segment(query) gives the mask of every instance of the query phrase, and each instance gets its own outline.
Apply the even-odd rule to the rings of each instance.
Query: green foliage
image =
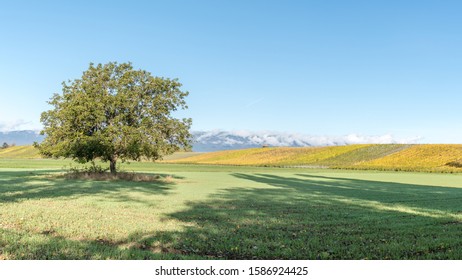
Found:
[[[44,128],[41,133],[47,136],[41,144],[35,144],[39,149],[41,154],[47,157],[59,157],[72,158],[81,163],[92,161],[97,158],[110,162],[111,172],[115,173],[117,160],[139,160],[143,157],[156,160],[181,149],[187,149],[190,145],[190,131],[191,119],[176,119],[170,114],[174,111],[187,108],[184,98],[189,94],[180,90],[181,84],[175,79],[153,77],[149,72],[142,70],[134,70],[130,63],[124,63],[120,64],[113,62],[106,64],[90,65],[81,78],[62,83],[62,94],[55,94],[48,103],[55,108],[42,113],[41,118]]]
[[[91,161],[91,164],[89,165],[85,165],[82,167],[81,168],[77,167],[72,167],[72,165],[69,169],[69,173],[73,174],[88,173],[97,173],[102,174],[100,173],[104,173],[109,169],[96,164],[95,161]]]
[[[4,142],[1,147],[3,149],[5,149],[9,147],[8,143]]]

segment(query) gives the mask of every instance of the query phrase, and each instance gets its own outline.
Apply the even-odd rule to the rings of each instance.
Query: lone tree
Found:
[[[80,79],[70,80],[62,83],[62,94],[55,94],[48,103],[55,108],[42,113],[41,118],[44,128],[40,133],[47,136],[41,144],[35,144],[39,149],[41,154],[47,157],[59,157],[72,158],[81,163],[89,162],[99,158],[103,161],[110,161],[110,173],[116,173],[116,164],[118,160],[124,161],[128,159],[139,160],[143,157],[149,159],[156,160],[181,149],[190,147],[191,135],[189,131],[191,124],[191,119],[177,119],[171,116],[172,111],[188,108],[184,99],[189,93],[180,90],[181,84],[177,79],[154,77],[148,72],[143,70],[134,70],[131,63],[120,63],[112,62],[104,65],[91,63]]]

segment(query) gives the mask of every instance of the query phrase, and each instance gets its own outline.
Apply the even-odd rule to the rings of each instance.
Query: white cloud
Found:
[[[204,144],[211,143],[215,145],[231,146],[240,145],[248,145],[259,146],[263,145],[278,146],[326,146],[337,145],[360,144],[410,144],[417,143],[422,137],[402,138],[397,138],[390,134],[368,136],[366,135],[351,134],[340,136],[321,136],[305,135],[294,133],[286,133],[266,131],[259,131],[255,132],[242,130],[234,131],[229,131],[215,130],[204,132],[196,132],[196,142]]]
[[[261,98],[259,98],[257,99],[252,101],[246,104],[245,107],[248,108],[253,107],[253,106],[258,104],[262,102],[265,99]]]
[[[350,144],[412,144],[417,143],[420,139],[421,141],[421,137],[403,138],[395,138],[393,135],[389,134],[382,135],[376,136],[366,136],[354,134],[352,134],[344,136],[344,139],[345,143]]]
[[[39,125],[34,123],[30,121],[26,121],[22,119],[17,119],[15,120],[0,120],[0,132],[18,131],[21,130],[33,130],[37,131],[41,129]]]

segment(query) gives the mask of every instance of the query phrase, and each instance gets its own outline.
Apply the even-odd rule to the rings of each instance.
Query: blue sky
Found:
[[[176,116],[193,118],[193,130],[266,130],[313,135],[344,135],[354,133],[362,135],[379,135],[390,134],[398,138],[420,137],[422,143],[461,143],[462,65],[462,1],[310,1],[97,1],[10,1],[0,6],[0,129],[40,128],[39,113],[50,108],[45,102],[56,92],[60,92],[62,81],[79,78],[90,62],[98,63],[131,61],[135,67],[150,71],[153,75],[179,79],[190,94],[187,100],[190,108]]]

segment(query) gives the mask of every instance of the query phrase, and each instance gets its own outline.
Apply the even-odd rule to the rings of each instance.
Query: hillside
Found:
[[[439,145],[435,144],[421,145],[391,144],[361,144],[359,145],[316,147],[283,147],[259,148],[214,152],[204,154],[183,159],[166,161],[173,163],[208,164],[239,165],[276,166],[292,166],[361,169],[414,171],[455,172],[462,172],[462,168],[458,167],[462,164],[462,145]]]
[[[9,147],[5,149],[0,149],[0,158],[9,159],[35,159],[42,158],[39,153],[37,149],[30,145],[25,146],[15,146]],[[194,156],[200,155],[203,153],[193,152],[177,152],[176,154],[170,155],[164,157],[164,160],[178,160],[183,159]]]
[[[462,145],[448,145],[429,144],[425,145],[413,145],[408,148],[404,149],[399,152],[395,153],[366,162],[359,163],[357,166],[361,168],[405,170],[413,170],[415,169],[424,171],[457,170],[462,170]],[[454,167],[458,165],[461,167]]]
[[[206,153],[188,152],[181,152],[165,157],[163,162],[172,163],[227,165],[260,166],[281,166],[285,167],[292,166],[312,168],[332,168],[357,169],[412,171],[443,172],[462,172],[462,145],[431,144],[419,145],[397,144],[358,144],[356,145],[313,147],[272,147],[222,151]],[[40,158],[39,151],[32,146],[15,146],[0,150],[0,159],[35,159]]]
[[[0,158],[9,158],[26,159],[30,159],[41,158],[37,149],[32,146],[14,146],[4,149],[0,149]]]

